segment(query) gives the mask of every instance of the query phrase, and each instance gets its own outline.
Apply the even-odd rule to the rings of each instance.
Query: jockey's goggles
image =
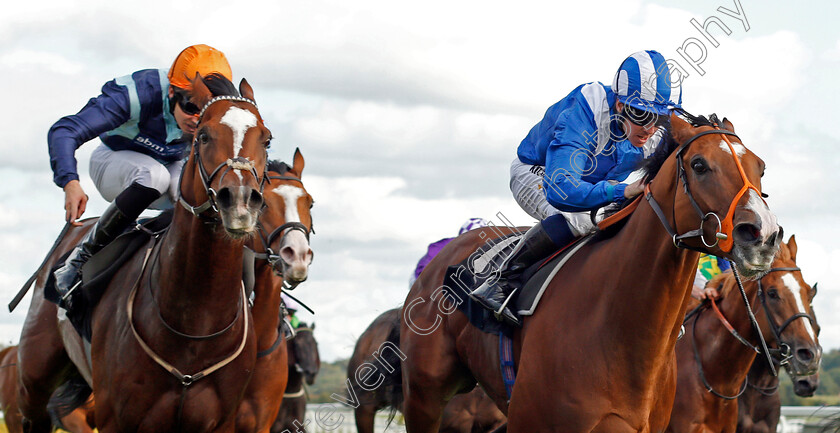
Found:
[[[200,114],[201,108],[191,102],[189,102],[189,98],[184,94],[176,91],[174,97],[175,101],[184,113],[190,116],[196,116]]]

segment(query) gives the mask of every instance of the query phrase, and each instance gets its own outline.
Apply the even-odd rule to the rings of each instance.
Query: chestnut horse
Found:
[[[281,323],[281,291],[284,286],[292,288],[307,278],[309,265],[312,259],[312,251],[309,245],[309,236],[312,226],[310,210],[314,202],[300,180],[304,165],[304,159],[300,151],[296,150],[292,167],[272,160],[268,166],[268,182],[264,194],[266,207],[259,219],[259,237],[251,240],[250,247],[258,257],[254,265],[254,299],[252,311],[257,339],[258,356],[254,373],[237,412],[236,423],[236,432],[268,432],[280,407],[287,384],[287,345],[283,333],[279,330]]]
[[[674,349],[701,251],[732,259],[739,273],[751,279],[768,271],[781,239],[780,227],[761,196],[760,180],[765,164],[739,141],[730,122],[724,119],[720,128],[712,121],[683,114],[692,124],[675,114],[671,116],[670,139],[657,149],[646,167],[646,198],[627,219],[623,227],[584,245],[552,278],[535,312],[512,336],[518,374],[509,400],[499,369],[499,335],[484,333],[471,325],[465,315],[453,307],[464,300],[452,292],[441,292],[447,268],[462,262],[487,240],[514,229],[485,228],[468,232],[452,241],[430,263],[412,287],[404,305],[399,346],[406,358],[402,365],[405,422],[408,433],[431,433],[437,431],[444,405],[454,394],[470,390],[477,381],[508,417],[509,432],[659,432],[667,426],[675,390]]]
[[[289,380],[283,396],[282,402],[271,430],[272,433],[279,433],[287,431],[305,432],[305,417],[307,398],[304,382],[308,385],[313,385],[320,368],[320,356],[317,343],[314,336],[315,323],[311,327],[302,322],[295,330],[295,336],[291,340],[291,347],[287,369]]]
[[[3,413],[3,417],[8,433],[19,433],[23,432],[22,421],[17,402],[18,388],[18,371],[17,367],[18,351],[18,346],[9,346],[0,351],[0,407]],[[91,398],[86,404],[58,421],[58,427],[72,433],[93,433],[93,402]]]
[[[92,339],[88,352],[78,339],[68,337],[56,346],[55,307],[44,302],[42,290],[36,290],[20,339],[20,408],[32,432],[49,432],[50,426],[44,405],[53,388],[71,374],[84,376],[96,397],[96,424],[100,432],[129,431],[233,432],[234,414],[256,363],[256,343],[251,315],[242,285],[242,263],[244,238],[254,230],[263,203],[262,194],[270,133],[258,113],[250,85],[242,79],[239,97],[232,84],[228,95],[213,97],[199,76],[193,82],[192,100],[203,107],[189,158],[184,167],[180,184],[180,205],[176,205],[171,227],[148,248],[135,254],[111,280],[92,314]],[[68,251],[59,245],[56,254]],[[76,368],[67,362],[68,354]]]
[[[503,425],[507,419],[494,403],[480,387],[476,387],[473,391],[453,397],[444,410],[439,431],[449,433],[471,433],[490,432]],[[381,346],[400,324],[401,308],[396,308],[387,311],[378,316],[359,337],[348,364],[347,378],[357,378],[357,372],[363,363],[369,363],[378,369],[379,367],[372,358],[374,353],[381,353]],[[400,390],[381,389],[378,387],[372,390],[367,390],[358,385],[358,379],[352,379],[351,383],[359,405],[355,409],[355,421],[358,433],[374,433],[374,424],[376,412],[389,407],[401,411],[400,398],[394,398],[393,393]]]
[[[685,321],[686,335],[675,345],[678,369],[677,391],[668,432],[735,432],[738,419],[738,398],[747,388],[747,375],[752,363],[769,362],[764,352],[756,356],[756,350],[761,350],[759,338],[751,322],[743,296],[732,273],[723,273],[714,278],[708,285],[720,288],[721,300],[703,304],[693,299],[688,308],[699,306]],[[765,337],[772,351],[781,357],[781,362],[788,370],[796,392],[799,396],[812,396],[817,384],[807,379],[818,371],[822,351],[816,335],[816,323],[810,306],[815,292],[804,281],[795,261],[797,250],[796,240],[792,235],[787,244],[783,243],[770,272],[759,280],[745,282],[742,287],[757,320],[760,334]]]

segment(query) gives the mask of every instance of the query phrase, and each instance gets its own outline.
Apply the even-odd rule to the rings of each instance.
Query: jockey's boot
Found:
[[[54,272],[55,288],[59,296],[59,306],[69,311],[72,307],[72,295],[76,288],[81,282],[81,268],[93,254],[97,253],[128,228],[134,224],[139,214],[161,194],[155,190],[135,183],[122,192],[106,209],[94,226],[68,256],[63,266]]]
[[[470,297],[484,307],[494,312],[496,319],[517,327],[521,326],[521,321],[518,315],[508,308],[508,304],[517,290],[525,283],[521,280],[522,274],[527,268],[556,251],[564,245],[558,245],[552,238],[540,222],[526,232],[502,264],[498,280],[489,279],[471,293]]]

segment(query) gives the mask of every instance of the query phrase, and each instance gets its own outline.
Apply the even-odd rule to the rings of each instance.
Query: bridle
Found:
[[[785,367],[789,375],[794,376],[808,376],[807,372],[801,374],[793,370],[790,360],[793,356],[790,346],[782,342],[781,335],[787,327],[797,319],[804,318],[808,320],[812,327],[816,329],[816,321],[814,317],[807,313],[801,312],[794,314],[783,322],[780,327],[775,321],[770,314],[769,308],[767,304],[766,296],[761,283],[761,278],[758,281],[758,294],[763,306],[764,312],[779,347],[778,355],[779,364]],[[767,272],[801,272],[800,267],[780,267],[778,268],[772,268]]]
[[[808,375],[794,372],[789,359],[793,357],[791,347],[781,339],[781,335],[787,327],[795,320],[801,318],[807,318],[814,327],[816,323],[815,319],[809,314],[800,312],[793,315],[784,321],[780,327],[773,320],[761,283],[761,278],[757,282],[757,294],[761,300],[763,309],[776,341],[778,348],[769,350],[765,344],[764,349],[751,343],[737,332],[718,307],[715,299],[710,299],[709,303],[717,318],[728,331],[732,335],[742,344],[759,354],[766,353],[771,372],[776,376],[776,372],[770,355],[777,359],[780,365],[784,367],[792,377]],[[697,366],[699,375],[705,388],[710,392],[720,398],[730,400],[737,398],[745,392],[747,385],[762,392],[772,392],[778,388],[778,383],[775,388],[765,389],[756,387],[748,383],[748,376],[737,394],[732,396],[723,395],[713,389],[707,380],[703,371],[701,358],[697,347],[696,336],[696,326],[701,312],[705,304],[701,304],[698,308],[687,315],[685,322],[694,315],[692,346],[695,362]],[[780,267],[770,269],[768,273],[776,271],[801,271],[800,267]],[[757,328],[757,332],[762,343],[764,339],[761,330]],[[751,309],[748,315],[753,316]],[[746,306],[749,310],[749,302]]]
[[[178,408],[176,413],[177,425],[181,426],[183,408],[186,397],[187,389],[197,381],[208,376],[229,364],[241,354],[248,340],[249,321],[248,302],[243,283],[240,290],[240,306],[236,316],[231,323],[220,331],[207,335],[190,335],[177,331],[163,319],[158,310],[158,314],[165,327],[180,337],[195,340],[207,340],[223,334],[230,330],[240,316],[244,317],[243,334],[236,349],[225,358],[195,373],[185,374],[154,351],[138,333],[134,324],[133,313],[135,296],[144,276],[150,256],[159,244],[160,237],[156,236],[153,244],[146,251],[140,272],[128,296],[126,305],[127,319],[136,342],[152,360],[178,380],[182,386]],[[204,167],[199,148],[196,142],[198,136],[194,136],[192,145],[203,186],[208,197],[207,201],[198,206],[191,206],[183,197],[183,191],[179,191],[179,203],[187,210],[198,218],[215,222],[218,218],[202,216],[204,212],[211,209],[217,214],[216,193],[211,184],[216,175],[220,173],[219,182],[231,170],[249,170],[256,179],[260,179],[252,162],[243,157],[231,158],[218,165],[209,176]],[[251,99],[235,96],[218,96],[208,101],[204,106],[199,116],[199,125],[207,108],[214,103],[223,100],[248,103],[256,107],[256,103]],[[261,196],[264,187],[266,171],[260,182],[260,192]],[[181,171],[182,182],[185,171]]]
[[[283,277],[282,271],[277,268],[276,263],[281,260],[279,253],[274,251],[271,246],[279,237],[281,246],[283,243],[283,239],[295,230],[302,232],[309,243],[310,239],[310,233],[315,233],[313,224],[310,221],[310,227],[305,226],[303,223],[297,221],[287,222],[277,227],[268,234],[261,222],[258,221],[257,225],[259,238],[263,246],[264,253],[254,252],[254,258],[266,260],[272,268],[279,276]],[[283,180],[292,181],[303,184],[300,178],[294,176],[284,175],[266,175],[267,180]],[[289,282],[284,278],[284,288],[291,290],[295,288],[300,282]]]
[[[248,170],[260,184],[259,192],[262,197],[266,178],[267,169],[261,179],[254,166],[253,162],[242,156],[230,158],[220,164],[208,175],[202,160],[197,134],[193,138],[192,146],[195,157],[195,162],[198,167],[201,181],[208,199],[198,206],[191,206],[183,197],[183,192],[179,191],[179,203],[192,214],[200,218],[206,218],[201,215],[211,209],[215,215],[219,212],[216,204],[217,192],[211,185],[216,175],[221,174],[218,181],[221,182],[226,174],[232,170]],[[206,110],[215,102],[223,101],[246,102],[257,108],[256,102],[250,99],[238,96],[225,95],[212,98],[203,107],[199,116],[199,126]],[[184,171],[181,172],[181,179],[183,180]],[[268,159],[266,156],[266,165]]]
[[[714,129],[698,132],[679,147],[675,153],[677,167],[676,174],[676,186],[682,181],[683,189],[700,220],[700,228],[678,235],[676,228],[672,228],[660,206],[656,201],[650,188],[650,181],[645,186],[645,197],[651,207],[670,236],[675,247],[700,252],[706,252],[706,250],[686,244],[683,239],[699,237],[702,243],[707,249],[717,246],[724,252],[731,252],[734,243],[733,232],[733,225],[734,212],[738,202],[749,189],[753,190],[764,200],[765,195],[749,181],[732,143],[727,136],[732,136],[740,139],[735,132],[720,128],[720,122],[716,114],[711,114],[708,119]],[[702,136],[719,134],[726,143],[737,168],[743,184],[741,188],[731,201],[726,215],[723,220],[715,213],[711,211],[704,213],[694,198],[689,185],[687,175],[682,158],[683,153],[694,142]],[[777,373],[770,357],[770,353],[753,313],[736,266],[731,267],[746,307],[752,326],[758,333],[761,345],[766,355],[771,371],[775,377]],[[704,223],[713,216],[717,221],[717,226],[714,243],[709,243],[705,238]],[[676,225],[675,205],[672,209],[672,219]]]
[[[672,228],[660,206],[655,199],[648,183],[645,187],[645,197],[664,227],[671,237],[675,247],[701,252],[705,252],[705,250],[686,244],[683,240],[688,238],[699,237],[706,248],[712,248],[719,245],[720,249],[726,252],[731,251],[733,244],[733,221],[734,213],[737,203],[746,192],[751,189],[763,197],[761,191],[751,183],[747,177],[734,148],[728,136],[739,137],[732,131],[721,129],[716,115],[709,116],[715,129],[699,132],[683,143],[675,153],[677,164],[677,185],[682,181],[684,193],[688,196],[689,201],[700,219],[700,227],[679,235],[676,229]],[[714,211],[703,212],[693,196],[688,182],[688,178],[682,158],[684,151],[694,142],[701,137],[719,133],[727,144],[744,185],[731,201],[727,213],[722,220]],[[717,219],[717,226],[714,243],[710,243],[705,239],[704,224],[709,219]],[[676,217],[671,218],[676,222]]]

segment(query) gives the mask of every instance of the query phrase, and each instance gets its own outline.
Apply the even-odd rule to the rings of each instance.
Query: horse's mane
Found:
[[[273,159],[268,162],[267,170],[273,172],[281,174],[289,172],[292,169],[289,165],[282,161]]]
[[[730,270],[721,273],[712,278],[706,285],[717,288],[719,293],[722,297],[727,296],[730,291],[736,286],[736,284],[733,272]]]
[[[239,92],[233,83],[224,76],[218,73],[212,73],[203,78],[204,83],[211,92],[213,96],[240,96]]]
[[[676,150],[679,145],[674,139],[671,133],[670,118],[664,127],[666,132],[663,139],[650,157],[644,160],[642,169],[644,174],[645,182],[648,183],[655,177],[668,157]],[[714,127],[714,123],[710,119],[716,120],[717,116],[714,114],[709,115],[709,119],[705,116],[695,116],[683,110],[678,110],[677,115],[687,122],[693,127],[707,126]]]

